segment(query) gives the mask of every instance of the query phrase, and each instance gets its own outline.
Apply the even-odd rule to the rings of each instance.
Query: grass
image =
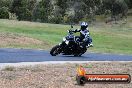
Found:
[[[51,24],[45,23],[40,23],[21,21],[17,21],[0,19],[0,33],[4,33],[5,34],[7,33],[16,35],[20,36],[24,36],[39,40],[43,42],[43,44],[37,44],[39,45],[31,44],[27,45],[17,44],[10,44],[6,46],[4,46],[0,45],[0,47],[5,47],[22,48],[28,48],[41,49],[45,49],[49,50],[50,49],[55,45],[62,41],[62,37],[66,36],[67,34],[67,30],[71,28],[70,27],[69,25]],[[91,52],[109,53],[115,53],[128,54],[132,54],[132,25],[131,21],[126,24],[116,24],[118,25],[113,24],[111,25],[102,23],[98,23],[93,26],[91,26],[89,27],[91,35],[93,39],[94,48],[89,48],[90,53]],[[76,28],[78,28],[78,26],[73,27]]]

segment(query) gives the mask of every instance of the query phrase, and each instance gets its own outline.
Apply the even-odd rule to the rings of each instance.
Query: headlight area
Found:
[[[63,40],[68,46],[69,42],[69,41],[65,39],[67,38],[63,37]]]
[[[66,39],[67,38],[63,37],[63,41],[66,41]]]
[[[68,46],[69,43],[70,42],[66,40],[65,42]]]

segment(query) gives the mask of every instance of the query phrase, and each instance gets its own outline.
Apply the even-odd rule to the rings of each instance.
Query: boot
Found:
[[[86,48],[93,47],[93,44],[91,43],[87,45]]]

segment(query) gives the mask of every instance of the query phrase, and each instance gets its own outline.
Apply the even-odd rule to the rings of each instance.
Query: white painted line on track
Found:
[[[27,62],[13,63],[0,63],[0,68],[3,68],[7,66],[19,67],[20,66],[30,66],[33,65],[31,66],[36,65],[42,64],[40,65],[45,64],[59,64],[72,63],[80,64],[83,63],[104,63],[104,62],[108,63],[113,62],[126,63],[132,63],[132,61],[47,61],[43,62]]]

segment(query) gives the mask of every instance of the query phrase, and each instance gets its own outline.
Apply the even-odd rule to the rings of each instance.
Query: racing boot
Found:
[[[86,48],[93,47],[93,44],[91,43],[87,45]]]

